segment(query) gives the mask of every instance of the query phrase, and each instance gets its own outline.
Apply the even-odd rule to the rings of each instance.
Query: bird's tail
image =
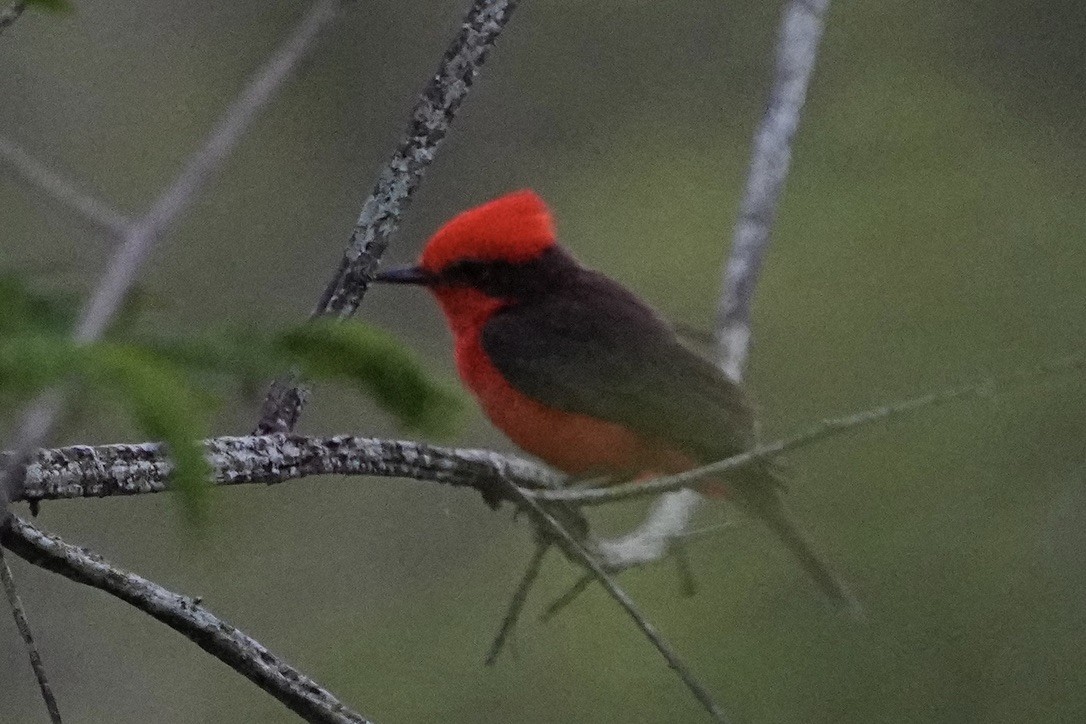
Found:
[[[789,517],[777,495],[773,494],[764,496],[759,495],[760,500],[751,507],[756,514],[776,535],[797,560],[803,569],[818,587],[834,605],[843,609],[855,617],[862,617],[862,607],[842,579],[816,550],[806,535]]]

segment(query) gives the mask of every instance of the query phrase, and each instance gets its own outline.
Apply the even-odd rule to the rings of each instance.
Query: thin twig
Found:
[[[611,577],[591,553],[575,538],[566,529],[557,519],[534,498],[515,485],[509,484],[510,493],[537,522],[556,536],[556,541],[566,553],[580,562],[602,584],[609,594],[623,609],[660,653],[707,712],[718,722],[728,722],[729,719],[710,693],[698,680],[682,660],[637,606],[633,600]]]
[[[196,599],[175,593],[135,574],[116,567],[96,554],[65,542],[12,515],[11,524],[1,540],[7,548],[27,561],[75,581],[106,592],[159,620],[181,633],[203,649],[245,676],[307,721],[340,724],[364,724],[368,720],[350,709],[324,688],[271,652],[261,644],[211,612]]]
[[[725,373],[736,380],[740,380],[750,344],[751,332],[751,306],[791,161],[792,145],[815,64],[829,0],[791,0],[785,9],[778,41],[775,76],[767,108],[755,137],[746,189],[734,233],[733,244],[725,269],[716,327],[720,355]]]
[[[591,489],[538,491],[524,491],[525,495],[543,501],[574,503],[583,506],[604,504],[667,492],[693,486],[710,478],[717,478],[747,466],[843,433],[868,426],[875,422],[968,397],[986,397],[997,387],[1038,379],[1053,374],[1080,371],[1086,366],[1086,357],[1079,354],[1001,376],[994,376],[845,416],[825,419],[792,436],[757,446],[744,453],[689,471],[644,482]]]
[[[122,305],[154,245],[236,147],[254,118],[269,102],[302,58],[320,31],[334,16],[342,0],[316,0],[293,32],[273,53],[229,106],[200,147],[189,157],[180,173],[152,205],[146,214],[128,226],[117,251],[111,260],[103,277],[85,306],[73,335],[77,343],[89,343],[100,337]],[[63,395],[55,391],[44,394],[32,404],[21,420],[13,448],[21,453],[10,461],[0,481],[0,516],[4,515],[7,501],[18,498],[23,476],[19,468],[29,452],[39,447],[48,436],[63,406]]]
[[[684,594],[691,595],[695,594],[696,583],[692,574],[688,569],[689,564],[686,553],[686,545],[691,541],[710,537],[735,526],[731,521],[692,530],[666,531],[667,538],[672,542],[674,555],[678,566]],[[576,599],[595,580],[591,574],[585,574],[580,578],[564,593],[553,601],[540,615],[540,622],[545,623],[551,620]],[[605,569],[613,574],[631,568],[654,563],[664,556],[661,553],[655,557],[644,557],[621,554],[610,558],[607,548],[597,548],[596,553]],[[651,539],[651,533],[642,532],[638,534],[641,539]],[[602,542],[597,542],[596,547]]]
[[[0,138],[0,157],[21,179],[43,191],[84,220],[118,237],[122,237],[130,223],[129,219],[106,202],[77,188],[72,182],[39,161],[23,148],[6,138]]]
[[[28,4],[26,0],[17,0],[0,13],[0,33],[16,22],[24,12]]]
[[[541,614],[539,619],[541,623],[547,623],[555,617],[578,598],[588,587],[592,582],[596,580],[591,573],[585,573],[564,593],[553,601]]]
[[[343,319],[351,316],[357,310],[393,233],[457,114],[489,52],[516,8],[517,0],[475,0],[462,22],[460,31],[447,49],[437,70],[430,78],[414,109],[403,141],[381,173],[372,192],[365,202],[350,237],[340,265],[315,306],[312,317],[333,316]],[[306,395],[296,374],[290,373],[273,384],[264,403],[255,433],[289,432],[294,428],[306,402]]]
[[[0,546],[0,582],[3,586],[18,629],[27,650],[29,660],[52,724],[61,724],[62,720],[57,702],[51,688],[45,668],[34,638],[24,607],[20,598],[9,566],[3,552]]]
[[[507,608],[506,613],[484,661],[489,667],[495,663],[506,642],[512,633],[517,623],[531,588],[540,573],[543,560],[550,547],[549,542],[541,541],[537,545],[530,561]]]

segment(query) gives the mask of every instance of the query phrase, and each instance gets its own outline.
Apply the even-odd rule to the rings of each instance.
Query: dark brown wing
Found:
[[[484,327],[481,344],[503,376],[519,391],[562,411],[584,414],[626,426],[643,435],[668,440],[701,461],[720,460],[754,444],[752,412],[745,395],[714,366],[683,346],[667,324],[624,287],[598,273],[578,268],[575,278],[543,294],[517,303],[495,314]]]

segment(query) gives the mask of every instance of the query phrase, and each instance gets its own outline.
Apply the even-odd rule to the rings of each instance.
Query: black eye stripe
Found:
[[[454,286],[464,286],[478,289],[490,295],[511,298],[523,298],[551,286],[560,280],[568,269],[577,264],[572,258],[558,247],[553,247],[534,259],[519,263],[496,261],[467,260],[455,263],[445,268],[438,275],[439,283]]]

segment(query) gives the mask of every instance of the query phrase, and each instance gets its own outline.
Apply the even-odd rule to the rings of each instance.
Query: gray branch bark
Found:
[[[322,438],[280,434],[268,436],[224,437],[210,439],[203,442],[216,485],[275,484],[317,475],[375,476],[413,479],[478,490],[489,503],[508,498],[506,486],[510,483],[529,490],[558,488],[564,478],[540,466],[488,450],[454,449],[413,442],[342,436]],[[37,451],[27,466],[26,482],[20,499],[31,501],[146,494],[166,491],[172,466],[163,443],[151,443],[75,446]]]
[[[314,681],[278,657],[257,641],[213,614],[196,599],[172,592],[144,578],[116,567],[92,552],[69,544],[54,536],[45,533],[13,515],[10,526],[3,535],[4,546],[33,564],[108,593],[157,619],[186,636],[200,647],[249,679],[307,721],[331,724],[365,724],[368,720],[350,709]]]
[[[350,237],[340,265],[314,309],[312,317],[333,316],[343,319],[352,316],[359,306],[393,233],[437,151],[488,54],[516,8],[517,0],[475,0],[464,19],[459,33],[447,49],[437,70],[425,87],[414,109],[404,139],[380,175],[372,192],[365,202]],[[296,375],[290,373],[273,384],[264,403],[260,420],[255,430],[257,434],[293,431],[307,400]]]

